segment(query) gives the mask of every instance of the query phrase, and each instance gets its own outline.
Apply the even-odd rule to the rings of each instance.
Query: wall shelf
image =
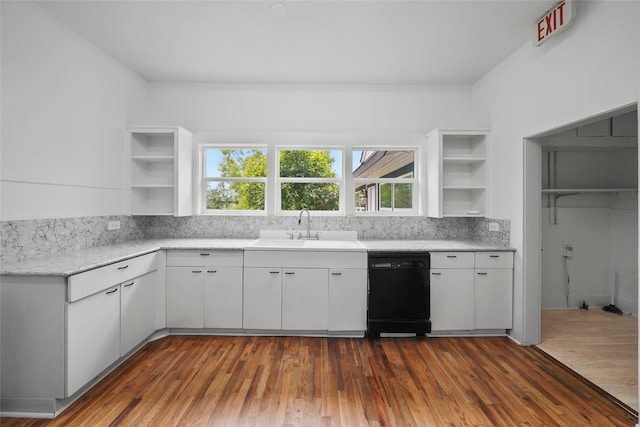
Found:
[[[439,218],[446,217],[482,217],[486,215],[486,173],[487,169],[486,162],[488,131],[460,131],[440,130],[436,129],[427,135],[427,216]]]
[[[180,127],[136,127],[128,129],[130,138],[130,211],[132,215],[169,215],[180,216],[191,215],[193,210],[192,201],[191,163],[192,159],[192,134]]]
[[[166,163],[172,162],[175,160],[174,156],[133,156],[132,155],[131,160],[143,163],[155,163],[159,162],[161,163],[168,162]]]

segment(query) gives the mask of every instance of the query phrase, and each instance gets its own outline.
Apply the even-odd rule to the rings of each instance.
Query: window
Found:
[[[204,214],[225,214],[294,215],[304,208],[321,215],[415,215],[421,211],[419,148],[415,145],[394,146],[390,145],[352,146],[348,140],[339,145],[335,139],[329,139],[326,145],[311,145],[312,141],[302,139],[306,146],[294,145],[300,140],[299,135],[285,135],[282,140],[243,145],[241,141],[233,141],[223,145],[211,142],[200,145],[200,212]]]
[[[417,204],[415,190],[416,186],[415,161],[415,150],[353,150],[353,172],[355,211],[362,212],[415,213]]]
[[[258,148],[221,148],[203,147],[204,166],[203,189],[203,212],[224,211],[265,211],[266,205],[267,150]]]
[[[319,211],[334,212],[341,211],[341,187],[343,187],[342,172],[342,150],[312,149],[280,149],[278,153],[278,180],[277,184],[279,197],[278,211],[297,211],[303,208],[307,208],[313,211]]]

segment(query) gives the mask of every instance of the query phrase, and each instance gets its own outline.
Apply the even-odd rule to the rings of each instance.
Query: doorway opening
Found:
[[[537,292],[531,288],[527,294],[539,296],[534,302],[531,297],[525,302],[526,308],[539,314],[539,347],[631,408],[638,410],[637,361],[638,343],[638,112],[635,104],[525,139],[525,284],[537,287]]]

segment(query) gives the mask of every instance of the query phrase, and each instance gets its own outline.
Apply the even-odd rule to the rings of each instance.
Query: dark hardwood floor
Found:
[[[372,426],[635,426],[637,418],[535,347],[521,347],[506,338],[395,338],[371,339],[281,337],[174,336],[150,343],[92,389],[54,420],[15,419],[5,418],[0,421],[5,426]]]

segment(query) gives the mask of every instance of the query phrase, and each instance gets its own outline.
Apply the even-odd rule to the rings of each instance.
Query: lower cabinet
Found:
[[[155,271],[144,275],[76,301],[67,304],[67,396],[74,393],[105,369],[134,348],[155,331]]]
[[[68,304],[67,313],[67,395],[71,395],[77,391],[120,357],[120,286],[116,286]]]
[[[512,308],[513,304],[512,297],[512,269],[477,269],[474,282],[475,288],[475,329],[512,329]]]
[[[251,267],[249,268],[244,268],[244,289],[243,312],[243,327],[246,329],[269,330],[277,330],[282,329],[282,268],[256,267]]]
[[[243,325],[243,271],[242,266],[243,256],[241,251],[213,251],[175,250],[167,252],[167,326],[175,328],[203,328],[240,329]]]
[[[431,269],[430,274],[431,304],[431,317],[432,331],[463,330],[471,330],[475,328],[474,311],[474,269]]]
[[[204,268],[180,267],[168,267],[166,272],[167,276],[167,326],[181,328],[204,328]]]
[[[205,271],[205,302],[204,325],[207,328],[240,329],[243,323],[243,269],[239,266],[229,266],[217,268],[207,268]]]
[[[245,252],[244,267],[243,328],[249,330],[268,330],[362,333],[366,328],[367,294],[367,251],[307,251],[249,250]]]
[[[155,271],[121,284],[121,302],[120,313],[121,311],[120,355],[124,356],[155,331],[155,286],[157,275]]]
[[[475,252],[475,275],[474,282],[475,290],[474,294],[475,300],[475,329],[511,329],[513,325],[512,315],[513,311],[513,252]]]
[[[432,331],[485,330],[502,330],[512,328],[513,264],[513,252],[444,252],[431,254],[430,284],[431,288],[431,313]]]
[[[328,279],[328,331],[362,331],[366,330],[367,304],[367,270],[363,268],[361,269],[330,269]]]
[[[324,331],[328,330],[328,269],[315,268],[284,268],[283,272],[282,293],[282,330],[301,330],[310,331],[317,330]]]

